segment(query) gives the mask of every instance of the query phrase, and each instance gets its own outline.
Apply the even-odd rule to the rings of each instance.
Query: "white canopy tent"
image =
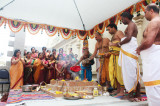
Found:
[[[74,4],[74,0],[0,0],[0,8],[2,8],[0,11],[0,16],[11,19],[27,21],[28,22],[42,24],[52,25],[58,27],[73,29],[84,30],[80,17],[77,10],[78,7],[78,9],[84,23],[86,30],[90,30],[91,29],[96,25],[102,22],[120,12],[130,6],[142,0],[75,0],[76,5]],[[10,4],[7,3],[11,2]],[[7,6],[4,5],[8,4]],[[4,8],[1,7],[5,6]],[[77,5],[77,9],[76,6]]]

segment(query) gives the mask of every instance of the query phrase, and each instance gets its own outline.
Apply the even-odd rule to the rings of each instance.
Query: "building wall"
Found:
[[[8,45],[10,48],[14,48],[9,50],[8,49],[7,55],[7,59],[8,57],[6,64],[6,66],[0,67],[0,69],[7,69],[9,72],[9,69],[11,65],[11,58],[13,55],[15,49],[20,49],[21,53],[21,56],[23,56],[24,52],[25,36],[25,33],[22,29],[20,32],[16,33],[10,32],[10,37],[14,37],[14,41],[10,41],[9,40]],[[4,91],[7,91],[9,86],[10,85],[4,85]],[[2,90],[1,86],[0,88],[0,92]],[[3,81],[5,81],[4,79]]]

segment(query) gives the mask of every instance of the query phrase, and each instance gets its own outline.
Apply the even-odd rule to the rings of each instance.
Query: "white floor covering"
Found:
[[[35,100],[23,101],[19,103],[13,104],[9,104],[5,106],[148,106],[147,101],[137,102],[130,102],[126,100],[120,100],[120,99],[109,96],[100,96],[98,97],[93,98],[95,99],[87,100],[82,99],[76,100],[66,100],[62,98],[58,98],[51,100]],[[25,103],[25,105],[22,105],[22,103]]]

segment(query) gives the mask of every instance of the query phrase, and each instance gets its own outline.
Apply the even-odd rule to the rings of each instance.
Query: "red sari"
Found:
[[[47,72],[47,76],[46,80],[47,84],[48,82],[49,84],[51,79],[56,79],[56,75],[55,64],[55,60],[51,61],[49,61],[48,64],[49,68],[51,66],[53,66],[53,69],[49,69]]]
[[[56,78],[59,80],[65,79],[66,68],[64,67],[65,63],[65,61],[59,61],[55,64],[57,64],[57,69],[62,72],[64,73],[58,73],[60,72],[56,71]]]
[[[21,89],[20,85],[21,87],[23,84],[23,65],[22,61],[17,62],[19,63],[13,64],[11,63],[10,72],[10,88],[13,89]],[[15,57],[12,57],[11,61],[14,59],[16,60],[19,58]]]

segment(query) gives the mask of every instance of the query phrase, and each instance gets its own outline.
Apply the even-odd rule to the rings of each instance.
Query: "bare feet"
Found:
[[[135,102],[140,102],[142,98],[140,97],[138,98],[134,98]]]
[[[110,92],[111,97],[112,95],[116,95],[118,92],[119,94],[118,90],[113,91],[111,94]]]
[[[135,98],[131,97],[127,99],[131,102],[134,102],[135,100]]]
[[[124,94],[124,88],[120,88],[120,92],[115,96],[123,96]]]
[[[128,95],[124,95],[121,99],[122,100],[128,100],[129,99]]]
[[[123,92],[119,92],[116,96],[124,96],[124,93]]]

